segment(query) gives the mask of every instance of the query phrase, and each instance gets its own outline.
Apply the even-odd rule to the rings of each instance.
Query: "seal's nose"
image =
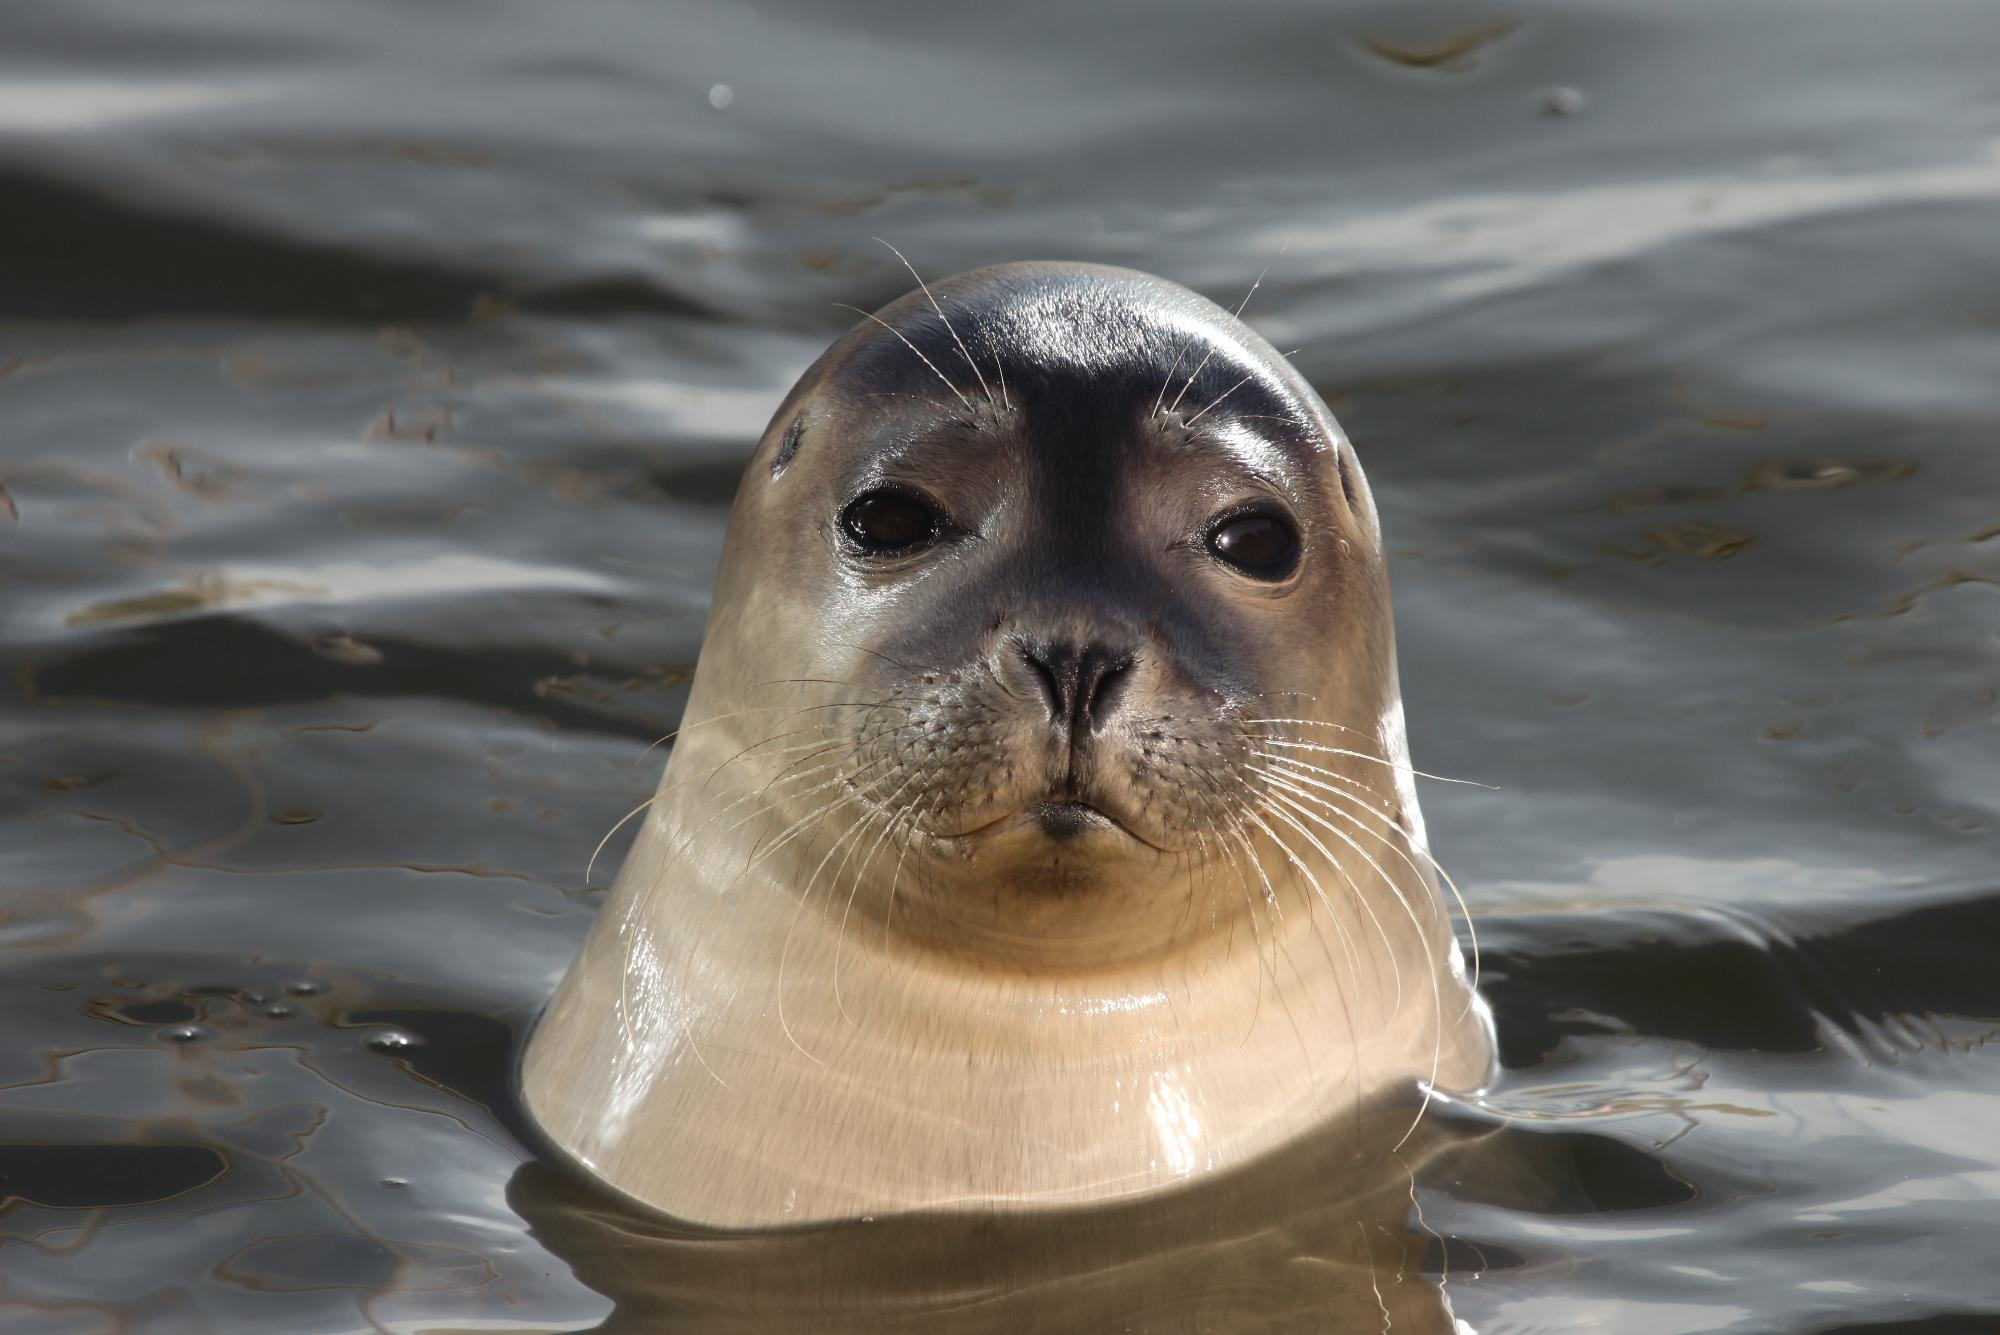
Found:
[[[1065,726],[1073,737],[1097,731],[1114,710],[1131,676],[1133,657],[1098,643],[1038,642],[1025,639],[1017,642],[1022,658],[1038,677],[1052,722]]]

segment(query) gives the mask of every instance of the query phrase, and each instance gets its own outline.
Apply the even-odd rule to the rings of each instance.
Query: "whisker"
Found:
[[[780,952],[780,965],[776,980],[776,1009],[781,1028],[794,1047],[816,1064],[825,1065],[824,1061],[799,1043],[790,1026],[786,1011],[785,977],[796,928],[821,874],[836,853],[846,846],[850,856],[859,836],[872,826],[872,817],[865,815],[836,838],[816,865],[798,895]],[[860,805],[857,795],[851,789],[841,800]],[[882,786],[895,777],[894,770],[872,786]],[[834,878],[837,883],[840,873],[838,869]],[[844,857],[841,868],[847,865]]]
[[[872,647],[850,642],[830,640],[826,644],[832,647],[849,649],[868,654],[900,670],[915,676],[922,676],[923,669],[903,662]]]
[[[1255,735],[1257,739],[1281,747],[1310,750],[1356,758],[1421,777],[1441,782],[1481,788],[1490,791],[1499,791],[1497,787],[1472,780],[1454,778],[1432,773],[1361,751],[1332,747],[1317,743],[1288,740],[1266,735]],[[1238,720],[1243,723],[1300,722],[1317,722],[1310,720]]]
[[[1328,820],[1314,816],[1306,807],[1286,802],[1316,821],[1373,866],[1410,918],[1424,952],[1432,997],[1433,1053],[1429,1078],[1425,1083],[1424,1098],[1415,1120],[1394,1148],[1399,1149],[1415,1131],[1428,1107],[1441,1063],[1443,1039],[1443,1004],[1437,976],[1437,961],[1429,940],[1414,912],[1399,890],[1370,856]],[[1301,833],[1317,845],[1317,841],[1301,827]],[[1368,908],[1366,900],[1357,895],[1364,908]],[[1400,969],[1398,975],[1398,994],[1400,999]],[[1383,934],[1385,947],[1389,945],[1388,937]],[[1395,954],[1392,948],[1389,952],[1393,963]],[[1377,918],[1377,932],[1383,931]]]
[[[1160,387],[1153,410],[1154,416],[1160,416],[1165,412],[1164,403],[1164,395],[1187,352],[1193,345],[1193,339],[1184,342]]]
[[[854,306],[836,302],[835,305],[854,312],[874,322],[893,334],[948,386],[968,412],[976,414],[975,406],[958,387],[920,350],[905,336],[878,316]]]
[[[1472,957],[1471,986],[1476,993],[1481,975],[1481,953],[1476,926],[1464,895],[1448,871],[1418,838],[1414,831],[1385,811],[1373,812],[1404,837],[1410,847],[1432,868],[1448,887],[1459,908],[1469,934]],[[1253,752],[1270,763],[1278,765],[1293,775],[1298,781],[1326,791],[1366,809],[1373,810],[1355,794],[1294,772],[1301,769],[1336,780],[1344,778],[1336,773],[1287,756]],[[1406,862],[1410,861],[1408,853],[1377,832],[1376,837],[1396,849]],[[1468,995],[1467,1011],[1473,1003]],[[1412,862],[1412,870],[1418,870]]]
[[[792,678],[777,678],[750,684],[747,689],[762,689],[785,685],[812,685],[816,684],[835,685],[856,689],[858,684],[852,682],[833,678],[813,677],[796,677]],[[886,699],[873,702],[878,706],[887,706],[892,703]]]
[[[1253,948],[1259,962],[1258,985],[1251,1016],[1238,1047],[1248,1043],[1261,1015],[1264,981],[1267,971],[1275,991],[1280,988],[1277,967],[1281,923],[1272,919],[1272,958],[1267,966],[1264,961],[1262,937],[1257,928],[1258,903],[1242,866],[1223,834],[1223,821],[1217,816],[1229,814],[1227,805],[1215,776],[1196,769],[1193,774],[1210,784],[1210,794],[1196,794],[1202,797],[1208,821],[1208,832],[1216,833],[1217,843],[1238,878],[1253,938]],[[1196,893],[1195,868],[1191,860],[1188,867],[1190,903]],[[1206,832],[1198,830],[1197,837],[1205,862],[1207,845]],[[1265,912],[1270,913],[1276,904],[1267,904]]]
[[[883,931],[889,931],[904,863],[917,837],[921,832],[920,822],[927,814],[933,814],[943,801],[943,793],[939,791],[925,809],[912,811],[909,822],[900,841],[901,849],[891,880],[882,922]]]
[[[1191,417],[1184,420],[1183,426],[1190,427],[1197,421],[1218,406],[1232,394],[1255,377],[1254,372],[1241,378],[1215,399]]]
[[[925,281],[903,253],[885,239],[877,237],[877,241],[892,251],[919,284],[920,289],[951,336],[962,356],[978,379],[984,396],[990,404],[992,397],[991,391],[980,369],[953,325],[943,311]]]
[[[1171,414],[1177,411],[1180,403],[1205,367],[1214,355],[1216,348],[1213,346],[1191,373],[1173,403],[1167,407],[1166,411]],[[1261,285],[1271,266],[1267,264],[1231,313],[1232,317],[1240,319],[1242,312]]]
[[[587,864],[585,882],[589,884],[596,859],[613,835],[627,822],[663,797],[691,782],[711,780],[730,765],[743,758],[755,747],[750,747],[738,752],[726,760],[661,788],[645,801],[621,818],[597,844]],[[814,740],[789,748],[782,748],[774,755],[783,755],[791,752],[824,745],[823,740]],[[819,729],[801,729],[789,734],[779,734],[780,738],[806,731],[815,731]]]
[[[643,762],[651,751],[695,729],[753,713],[773,712],[793,707],[785,704],[773,704],[747,707],[709,716],[692,723],[679,726],[651,742],[633,762],[634,767]],[[816,705],[804,708],[816,708],[829,707]]]
[[[1254,810],[1246,810],[1246,816],[1279,850],[1325,909],[1325,916],[1350,963],[1350,976],[1359,976],[1359,962],[1348,935],[1316,877]],[[1341,1005],[1341,1013],[1349,1033],[1350,1071],[1357,1069],[1359,1044],[1354,1029],[1353,1009],[1342,974],[1328,949],[1324,933],[1315,931],[1313,935],[1327,961]],[[1245,832],[1239,836],[1247,860],[1264,886],[1268,898],[1275,904],[1279,897]],[[1312,1066],[1311,1048],[1306,1044],[1280,986],[1279,995],[1298,1042],[1310,1077]]]
[[[587,861],[585,880],[586,885],[590,884],[596,859],[613,836],[629,821],[652,805],[659,794],[655,794],[636,806],[624,816],[620,818],[600,840]]]
[[[862,881],[886,840],[907,819],[913,819],[914,803],[900,811],[890,811],[886,805],[875,814],[883,822],[875,840],[851,884],[837,935],[833,966],[833,988],[838,1012],[850,1024],[854,1023],[845,1006],[841,986],[842,963],[845,937],[854,902]],[[924,775],[920,772],[906,781],[904,788]],[[893,804],[900,791],[888,800]],[[900,872],[900,858],[896,869]]]
[[[1267,806],[1269,814],[1290,826],[1346,880],[1351,898],[1367,915],[1383,945],[1385,953],[1392,968],[1395,985],[1395,999],[1391,1012],[1400,1013],[1404,995],[1401,968],[1391,939],[1369,900],[1353,883],[1338,858],[1306,827],[1287,810]],[[1329,902],[1327,908],[1330,915],[1334,912]],[[1359,971],[1358,959],[1353,966]],[[1282,800],[1271,794],[1275,800]]]
[[[1190,427],[1203,416],[1217,407],[1235,392],[1256,377],[1254,372],[1237,381],[1198,412],[1183,422],[1183,426]],[[1232,419],[1237,421],[1260,420],[1259,415],[1239,416]],[[1288,358],[1301,349],[1295,349],[1281,355]]]

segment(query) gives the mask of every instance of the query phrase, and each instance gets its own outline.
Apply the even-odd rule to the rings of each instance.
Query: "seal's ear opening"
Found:
[[[1355,476],[1357,462],[1352,456],[1352,445],[1335,450],[1336,466],[1345,500],[1350,509],[1358,513],[1361,507]]]
[[[773,480],[780,475],[796,455],[803,429],[803,415],[794,418],[774,455],[770,467],[770,473]]]

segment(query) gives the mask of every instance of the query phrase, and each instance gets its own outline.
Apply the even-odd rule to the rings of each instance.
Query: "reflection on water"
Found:
[[[2000,107],[1989,70],[2000,14],[1972,0],[1638,4],[1034,5],[1001,13],[888,5],[373,7],[97,0],[13,12],[0,54],[0,624],[0,1328],[29,1332],[873,1329],[1427,1329],[1450,1317],[1482,1332],[1971,1331],[2000,1325],[1990,1237],[2000,1204],[1996,839],[2000,305],[1981,277],[2000,263]],[[907,282],[879,234],[933,273],[1032,255],[1137,264],[1232,303],[1270,266],[1248,316],[1317,383],[1363,452],[1391,540],[1412,750],[1424,768],[1499,785],[1430,795],[1433,843],[1472,897],[1508,1073],[1485,1103],[1441,1109],[1422,1152],[1362,1172],[1316,1145],[1155,1206],[1019,1221],[890,1220],[810,1233],[699,1239],[630,1215],[536,1156],[508,1093],[517,1039],[575,949],[601,894],[582,869],[601,832],[649,793],[697,651],[723,516],[743,455],[784,388],[850,317]]]
[[[1399,1153],[1385,1151],[1409,1126],[1410,1105],[1379,1107],[1247,1167],[1162,1198],[1111,1207],[993,1218],[907,1216],[758,1234],[696,1233],[627,1207],[554,1164],[530,1161],[509,1184],[509,1200],[544,1245],[571,1265],[579,1279],[618,1304],[602,1330],[1056,1332],[1119,1330],[1263,1332],[1390,1329],[1444,1335],[1463,1330],[1441,1276],[1488,1276],[1530,1264],[1503,1244],[1475,1243],[1437,1230],[1419,1199],[1418,1182],[1447,1181],[1457,1204],[1559,1217],[1608,1210],[1662,1209],[1692,1200],[1695,1190],[1641,1149],[1567,1130],[1516,1126],[1477,1108],[1446,1104]]]
[[[1423,1269],[1429,1236],[1411,1226],[1411,1177],[1404,1162],[1385,1155],[1355,1156],[1344,1136],[1294,1148],[1250,1169],[1162,1199],[1120,1207],[992,1218],[899,1216],[828,1227],[735,1235],[692,1232],[630,1209],[547,1162],[526,1164],[509,1186],[509,1199],[542,1244],[571,1264],[577,1278],[618,1305],[605,1331],[759,1332],[777,1330],[970,1332],[1144,1330],[1308,1331],[1383,1327],[1447,1335],[1454,1329],[1445,1296]]]

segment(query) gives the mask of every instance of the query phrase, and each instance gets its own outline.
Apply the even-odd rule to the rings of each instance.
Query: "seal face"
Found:
[[[1426,851],[1405,750],[1378,523],[1353,452],[1311,387],[1235,317],[1183,289],[1131,270],[1039,262],[980,269],[915,292],[859,323],[808,371],[773,418],[739,489],[686,723],[613,895],[530,1045],[523,1071],[529,1108],[556,1142],[620,1190],[670,1214],[717,1225],[763,1225],[949,1205],[994,1208],[1074,1203],[1156,1189],[1235,1165],[1388,1090],[1480,1084],[1493,1059],[1487,1022],[1465,979]]]

